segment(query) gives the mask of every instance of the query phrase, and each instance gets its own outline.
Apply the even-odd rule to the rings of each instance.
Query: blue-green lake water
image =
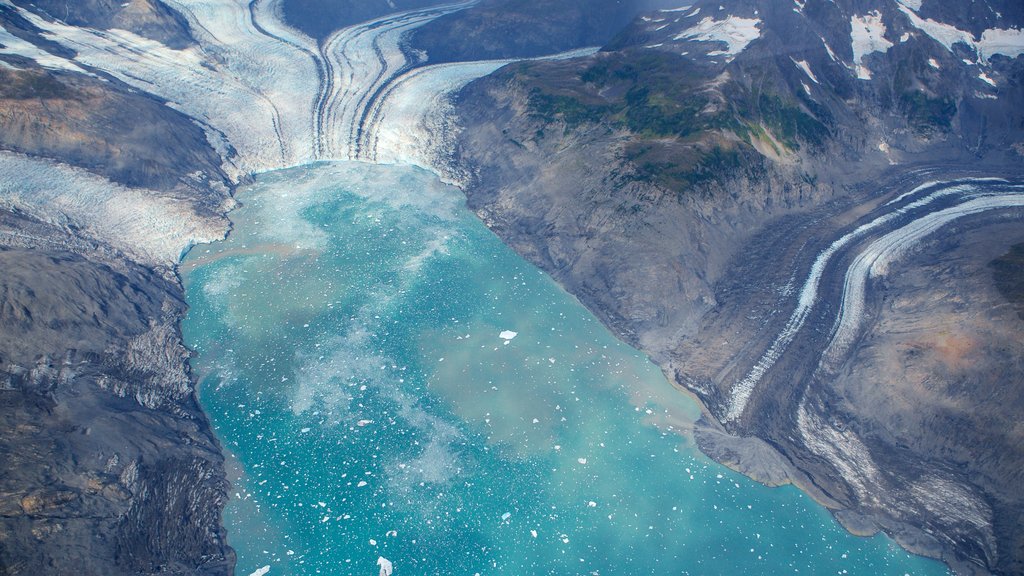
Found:
[[[182,268],[191,309],[183,327],[200,383],[200,397],[228,454],[233,483],[225,520],[241,576],[270,565],[270,575],[377,574],[379,556],[393,561],[396,575],[739,574],[947,574],[942,564],[908,554],[884,537],[860,538],[846,533],[825,510],[793,487],[768,489],[707,459],[696,450],[688,431],[699,409],[638,352],[614,339],[577,301],[501,243],[465,208],[462,193],[415,168],[334,162],[264,174],[238,195],[244,206],[232,214],[234,228],[228,241],[194,248]]]

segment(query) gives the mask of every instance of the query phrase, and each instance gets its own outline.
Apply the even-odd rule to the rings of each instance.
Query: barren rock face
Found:
[[[1011,47],[1009,58],[974,55],[1009,93],[984,95],[994,86],[953,56],[940,31],[923,20],[943,15],[880,2],[867,6],[811,3],[798,7],[750,3],[720,12],[717,5],[698,3],[689,16],[656,12],[638,20],[603,53],[578,61],[510,66],[465,88],[457,104],[460,125],[454,173],[467,174],[469,203],[505,241],[550,273],[625,339],[645,351],[705,404],[709,429],[698,434],[703,448],[717,459],[770,483],[794,480],[831,508],[850,530],[869,533],[882,528],[911,550],[942,558],[963,573],[1017,573],[1022,564],[1020,476],[1021,326],[1015,276],[1022,225],[1019,188],[978,189],[977,194],[1004,194],[991,211],[973,211],[989,201],[958,189],[942,193],[925,183],[976,176],[1019,176],[1019,123],[992,122],[1010,108],[1022,60]],[[986,17],[979,27],[1006,28],[1020,16],[1010,8],[1000,20]],[[947,14],[948,31],[967,24]]]

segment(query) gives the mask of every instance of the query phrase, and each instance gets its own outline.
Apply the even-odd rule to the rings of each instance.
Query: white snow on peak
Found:
[[[894,44],[885,38],[886,28],[878,11],[872,11],[862,16],[854,15],[851,19],[851,38],[857,77],[866,81],[871,78],[871,73],[862,62],[864,56],[876,52],[885,52]]]
[[[92,75],[69,60],[46,51],[12,34],[0,25],[0,54],[20,56],[34,61],[42,67],[50,69],[71,71],[85,74]],[[9,68],[13,66],[4,66]]]
[[[814,74],[811,69],[807,61],[803,60],[798,60],[791,58],[795,65],[801,69],[814,83],[819,84],[819,82]]]
[[[978,51],[982,58],[987,61],[992,59],[993,55],[1000,54],[1013,58],[1024,53],[1024,30],[1020,29],[988,29],[983,32],[981,40],[977,44]]]
[[[988,61],[998,54],[1013,58],[1024,53],[1024,30],[1015,28],[1005,29],[992,28],[984,31],[979,41],[970,32],[959,29],[952,25],[929,19],[921,18],[916,12],[920,7],[920,3],[913,3],[906,0],[899,0],[899,8],[907,17],[913,26],[919,29],[944,46],[947,50],[952,51],[954,45],[960,43],[971,49],[980,56],[981,61]]]
[[[688,5],[684,6],[680,6],[682,7],[663,9],[659,10],[659,12],[682,12],[688,10],[693,6],[691,5]]]
[[[681,40],[688,39],[702,41],[715,41],[724,42],[729,46],[726,50],[710,52],[709,55],[714,56],[721,55],[734,56],[744,50],[750,42],[760,37],[760,20],[732,16],[728,16],[722,20],[715,20],[711,17],[705,17],[695,26],[686,30],[675,36],[674,40]]]
[[[908,18],[913,26],[919,29],[934,39],[947,48],[947,50],[952,50],[952,46],[957,43],[963,43],[970,47],[974,47],[975,42],[973,36],[968,32],[960,30],[953,26],[930,19],[923,19],[917,15],[915,11],[909,7],[905,1],[901,0],[899,8]]]
[[[978,78],[981,80],[994,87],[996,86],[996,82],[993,79],[983,72],[981,74],[980,72]]]

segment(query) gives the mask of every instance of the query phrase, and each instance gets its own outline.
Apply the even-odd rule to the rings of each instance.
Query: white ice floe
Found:
[[[380,569],[379,576],[391,576],[393,572],[393,563],[389,560],[381,556],[378,558],[377,563]]]
[[[862,16],[855,15],[851,17],[851,39],[854,58],[853,61],[858,79],[869,80],[872,72],[863,64],[863,57],[875,52],[884,52],[893,46],[892,42],[885,38],[886,28],[878,11],[872,11]]]
[[[510,341],[516,337],[519,333],[510,330],[506,330],[499,333],[499,338],[504,339],[502,340]]]
[[[190,201],[152,190],[136,189],[125,187],[83,170],[43,159],[7,152],[0,152],[0,206],[21,211],[56,226],[77,228],[76,233],[114,247],[138,262],[160,266],[171,266],[177,263],[182,254],[193,245],[222,239],[227,230],[226,219],[199,215]]]
[[[249,576],[264,576],[270,572],[271,568],[268,564],[252,572]]]
[[[724,50],[709,52],[711,56],[723,55],[732,57],[741,52],[753,41],[760,37],[760,20],[733,16],[728,16],[722,20],[716,20],[710,16],[704,18],[695,26],[686,30],[675,36],[675,40],[691,40],[724,42],[728,47]]]

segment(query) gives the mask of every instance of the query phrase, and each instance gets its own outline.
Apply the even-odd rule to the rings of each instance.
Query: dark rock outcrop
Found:
[[[699,396],[707,412],[697,440],[709,455],[770,484],[794,481],[827,506],[855,533],[886,531],[911,550],[940,558],[963,573],[1021,573],[1024,541],[1019,529],[1024,499],[1017,488],[1024,459],[1019,435],[1020,393],[1024,386],[1017,347],[1024,329],[1006,295],[1013,245],[1024,232],[1024,214],[1012,208],[958,221],[899,260],[905,275],[869,282],[865,326],[854,348],[827,378],[815,371],[842,293],[844,265],[895,224],[884,225],[836,254],[836,263],[825,270],[820,306],[738,415],[729,412],[735,385],[780,333],[814,258],[844,233],[892,209],[884,203],[926,181],[987,176],[1019,178],[1024,167],[1023,58],[996,55],[986,60],[967,43],[947,47],[915,25],[909,7],[890,2],[808,2],[794,5],[766,2],[699,2],[688,11],[651,13],[623,32],[602,53],[580,60],[511,65],[463,89],[456,102],[458,133],[449,175],[465,183],[469,204],[509,245],[550,273],[624,339],[648,353],[676,383]],[[1019,9],[992,3],[981,29],[1020,26]],[[853,26],[881,28],[886,42],[859,56],[852,47]],[[967,31],[971,23],[926,1],[919,13]],[[1001,285],[987,265],[1001,263]],[[756,27],[750,44],[737,41]]]
[[[0,419],[3,423],[0,444],[4,464],[0,485],[4,508],[0,513],[0,574],[196,574],[231,574],[234,556],[226,545],[219,515],[226,499],[223,458],[206,419],[197,404],[185,363],[187,356],[176,325],[184,310],[180,286],[155,272],[121,260],[97,263],[77,254],[89,246],[57,229],[0,211],[0,326]]]
[[[90,224],[62,215],[58,205],[43,220],[6,201],[0,210],[0,461],[0,574],[232,574],[235,554],[226,544],[220,516],[227,498],[223,455],[197,402],[178,325],[185,310],[182,289],[170,262],[140,264],[124,251],[124,240],[86,231]],[[218,229],[229,190],[219,154],[211,148],[201,126],[161,102],[109,78],[41,67],[29,58],[6,54],[0,67],[0,149],[84,169],[137,190],[155,190],[183,206],[181,216],[210,221]],[[161,3],[147,1],[33,2],[31,8],[38,14],[82,26],[126,29],[180,47],[191,42],[183,19]],[[0,22],[6,31],[61,57],[70,57],[7,7],[0,7]],[[106,190],[83,190],[77,199],[72,185],[63,201],[85,203],[102,201]]]

